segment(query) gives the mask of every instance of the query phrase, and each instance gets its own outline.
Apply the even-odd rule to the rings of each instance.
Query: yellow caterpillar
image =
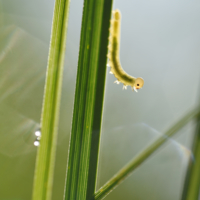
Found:
[[[111,20],[111,24],[109,40],[110,44],[109,42],[108,48],[109,52],[107,56],[109,60],[107,66],[111,67],[110,73],[115,75],[114,76],[118,79],[113,83],[115,83],[119,84],[120,82],[123,83],[123,89],[127,89],[127,86],[131,86],[133,91],[135,90],[137,93],[137,89],[139,89],[143,87],[144,81],[142,78],[136,78],[129,75],[125,72],[121,66],[119,57],[119,53],[120,33],[120,28],[121,16],[120,11],[116,9],[116,10],[113,11],[113,19]]]

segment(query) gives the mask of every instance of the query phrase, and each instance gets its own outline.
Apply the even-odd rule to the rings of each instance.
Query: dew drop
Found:
[[[41,136],[38,136],[37,138],[38,142],[41,138]]]
[[[35,141],[34,142],[34,146],[39,146],[40,142],[37,140]]]
[[[36,130],[35,132],[35,136],[40,137],[41,137],[41,131],[40,130]]]

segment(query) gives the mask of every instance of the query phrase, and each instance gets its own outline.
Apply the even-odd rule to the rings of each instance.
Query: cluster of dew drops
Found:
[[[35,134],[36,138],[34,142],[34,146],[39,146],[40,144],[41,134],[41,130],[39,127],[35,132]]]

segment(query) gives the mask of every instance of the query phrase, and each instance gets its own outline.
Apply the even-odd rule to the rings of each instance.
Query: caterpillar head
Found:
[[[137,78],[135,81],[133,88],[137,93],[137,89],[138,89],[142,88],[144,84],[144,80],[141,78]]]

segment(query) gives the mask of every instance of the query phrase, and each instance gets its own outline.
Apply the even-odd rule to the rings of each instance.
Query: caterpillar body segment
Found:
[[[120,63],[119,55],[120,43],[120,30],[121,16],[120,11],[116,9],[116,10],[113,11],[113,19],[111,20],[110,35],[108,39],[109,39],[109,43],[108,48],[109,52],[108,52],[107,56],[109,60],[107,66],[111,67],[110,68],[110,73],[115,75],[114,76],[118,79],[114,82],[118,84],[121,82],[124,86],[123,87],[123,89],[127,89],[127,86],[131,86],[133,91],[134,89],[136,92],[138,88],[139,89],[143,87],[144,81],[142,78],[136,78],[129,75],[124,71]]]

